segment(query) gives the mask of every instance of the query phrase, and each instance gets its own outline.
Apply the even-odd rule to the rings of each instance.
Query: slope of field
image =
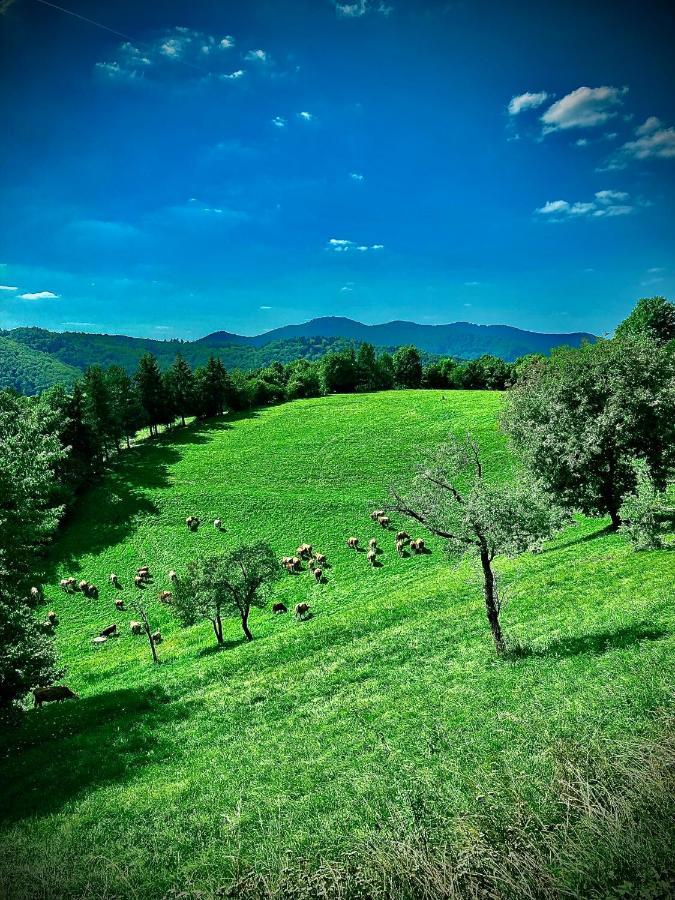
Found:
[[[453,431],[470,431],[480,443],[494,478],[514,477],[513,462],[497,425],[500,395],[486,392],[405,391],[300,401],[210,425],[196,425],[126,453],[120,469],[84,500],[52,551],[46,603],[59,614],[58,647],[80,700],[29,712],[26,723],[0,741],[0,776],[4,794],[0,815],[0,894],[10,897],[210,897],[253,870],[274,873],[286,866],[349,858],[363,841],[400,819],[413,832],[424,824],[443,841],[452,839],[461,818],[513,797],[520,816],[555,821],[561,812],[551,790],[561,752],[579,747],[588,755],[651,730],[654,711],[668,702],[673,674],[672,554],[636,553],[602,521],[581,520],[541,553],[498,564],[508,602],[503,620],[509,638],[524,645],[521,655],[501,662],[494,657],[484,616],[478,576],[472,563],[455,564],[432,538],[429,556],[397,558],[392,534],[372,525],[367,513],[387,497],[389,486],[405,483],[420,452]],[[315,585],[306,572],[279,580],[272,600],[310,600],[313,616],[305,622],[259,610],[252,614],[253,643],[245,643],[237,621],[226,624],[226,648],[217,651],[209,623],[182,630],[155,598],[151,603],[153,625],[162,629],[161,666],[153,668],[145,640],[128,633],[129,612],[116,612],[107,573],[117,572],[129,597],[134,569],[147,562],[157,577],[150,594],[168,587],[167,572],[194,557],[253,539],[267,539],[281,557],[306,540],[328,555],[327,584]],[[71,574],[89,579],[101,588],[99,601],[58,593],[58,578]],[[347,551],[344,540],[351,535],[382,540],[381,567],[369,570],[364,554]],[[122,635],[97,649],[90,638],[114,621]],[[189,513],[207,523],[194,535],[184,528]],[[442,819],[429,812],[431,797],[442,801]],[[225,522],[223,534],[209,526],[217,515]]]
[[[34,395],[56,384],[71,386],[81,374],[77,369],[60,361],[46,353],[36,350],[4,337],[0,336],[0,390],[11,389],[27,395]]]

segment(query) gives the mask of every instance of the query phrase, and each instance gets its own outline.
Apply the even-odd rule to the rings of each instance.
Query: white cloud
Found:
[[[508,105],[508,111],[510,115],[517,115],[524,110],[537,108],[543,104],[550,97],[546,91],[536,93],[528,92],[513,97]]]
[[[282,128],[286,127],[286,121],[282,116],[277,116],[272,119],[272,124],[278,128]]]
[[[40,291],[42,292],[30,293],[26,293],[19,295],[20,299],[28,300],[59,299],[59,295],[53,292],[49,291]]]
[[[608,86],[593,88],[583,86],[573,91],[551,105],[541,118],[545,126],[544,133],[573,128],[586,128],[601,125],[617,115],[619,107],[628,88],[619,88]]]
[[[675,127],[665,127],[657,117],[651,116],[642,125],[635,129],[636,139],[625,143],[608,161],[606,168],[610,170],[625,168],[631,160],[662,159],[670,159],[675,158]]]
[[[302,111],[298,113],[298,117],[303,120],[305,121],[309,121],[313,120],[314,116],[310,112],[304,111]]]
[[[350,178],[351,179],[358,182],[363,182],[364,180],[364,175],[360,173],[352,172],[348,174]]]
[[[352,0],[352,2],[341,2],[341,0],[333,0],[338,16],[345,18],[359,18],[371,13],[376,13],[388,17],[394,8],[381,0]]]
[[[664,272],[666,268],[662,267],[658,266],[659,267],[651,267],[647,270],[649,274],[659,274]]]
[[[595,193],[592,201],[570,203],[565,200],[548,201],[534,212],[538,215],[544,217],[549,221],[560,222],[565,220],[591,217],[595,218],[606,217],[610,218],[627,215],[633,212],[635,207],[630,200],[630,196],[627,192],[608,190],[602,190]]]
[[[268,62],[269,58],[265,50],[259,49],[254,49],[256,50],[251,50],[246,53],[244,58],[249,61],[258,62]]]
[[[382,244],[373,244],[370,249],[376,251],[384,249],[384,245]]]
[[[261,310],[265,310],[265,311],[273,309],[272,308],[272,307],[268,305],[263,305],[258,308]]]
[[[347,252],[353,250],[363,253],[370,251],[378,251],[384,249],[384,244],[378,244],[369,245],[361,244],[356,244],[353,240],[331,238],[328,242],[327,248],[336,252]]]
[[[13,292],[18,290],[19,289],[15,286],[4,285],[0,285],[0,291]]]
[[[223,49],[228,49],[234,46],[236,40],[231,35],[227,35],[219,41],[219,46]]]
[[[588,145],[589,143],[588,139],[586,138],[580,138],[575,142],[575,146],[579,147],[583,147]]]
[[[218,77],[222,80],[238,80],[244,76],[244,70],[239,69],[228,74],[222,74]]]

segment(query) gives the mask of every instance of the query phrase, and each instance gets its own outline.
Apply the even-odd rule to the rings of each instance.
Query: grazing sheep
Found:
[[[293,571],[301,571],[301,559],[297,556],[291,557],[291,564]]]
[[[410,546],[412,550],[415,554],[421,554],[425,552],[425,541],[421,538],[410,541]]]
[[[90,584],[86,593],[89,598],[94,599],[98,599],[99,593],[98,589],[94,584]]]
[[[325,554],[319,553],[315,553],[314,556],[314,561],[318,564],[325,565],[327,561],[327,558]]]
[[[85,580],[81,580],[78,585],[80,591],[86,595],[88,591],[89,587],[89,583]]]
[[[162,637],[161,632],[158,630],[151,634],[151,639],[153,643],[154,644],[158,644],[162,642]]]
[[[129,625],[131,633],[135,635],[141,634],[142,630],[142,623],[137,621],[130,621]]]
[[[178,581],[178,577],[176,571],[172,570],[168,572],[168,577],[171,582],[176,582]]]
[[[69,593],[71,590],[72,584],[71,586],[72,579],[66,578],[62,578],[59,583],[61,588],[64,592]]]
[[[371,538],[368,543],[370,549],[376,551],[377,551],[378,548],[377,544],[377,540],[375,538]]]
[[[377,521],[381,517],[385,515],[385,511],[383,510],[373,510],[375,511],[371,512],[370,517],[373,521]]]
[[[359,541],[357,537],[351,537],[347,540],[347,544],[349,548],[354,550],[358,550]]]
[[[107,636],[97,636],[92,639],[92,643],[97,644],[95,645],[100,645],[107,642],[108,638]]]
[[[54,610],[47,613],[47,619],[50,623],[50,624],[54,626],[58,625],[59,621],[57,615]]]
[[[292,557],[288,556],[284,556],[281,560],[281,565],[284,567],[288,567],[292,562]]]
[[[40,708],[43,703],[52,702],[60,702],[69,699],[78,699],[78,695],[66,686],[62,685],[60,686],[41,687],[34,689],[33,694],[35,707]]]
[[[213,525],[216,530],[221,530],[222,528],[222,519],[218,518],[214,520]]]
[[[118,576],[116,574],[112,573],[109,576],[109,581],[112,586],[116,588],[122,587],[121,586]]]
[[[171,592],[165,590],[160,592],[159,592],[158,596],[160,601],[163,603],[170,604],[172,601],[173,596]]]
[[[399,531],[396,535],[396,542],[401,541],[405,542],[410,540],[410,537],[408,533],[404,531]]]
[[[296,550],[296,555],[301,558],[308,559],[312,556],[312,545],[306,543],[299,546]]]
[[[103,629],[98,636],[101,637],[107,638],[117,634],[117,624],[112,624]]]
[[[41,590],[36,587],[30,587],[30,593],[31,599],[35,601],[39,601],[42,597]]]
[[[186,520],[186,524],[189,530],[193,532],[197,531],[200,525],[200,519],[195,516],[189,516]]]
[[[134,578],[134,583],[137,588],[145,588],[146,584],[145,580],[142,576],[138,575],[137,574]]]
[[[284,603],[278,602],[273,605],[272,609],[273,613],[278,614],[286,613],[288,610]]]
[[[135,573],[148,581],[151,577],[150,570],[148,566],[144,566],[136,570],[138,571]]]
[[[313,571],[313,575],[315,580],[317,584],[321,583],[323,576],[323,572],[321,568],[315,568]]]
[[[54,631],[54,625],[51,621],[47,620],[45,620],[40,626],[43,633],[52,635]]]
[[[123,611],[125,608],[125,601],[122,599],[116,599],[115,602],[116,609],[119,611]]]
[[[310,607],[308,603],[304,602],[301,602],[295,605],[294,614],[297,619],[305,619],[309,613]]]
[[[374,567],[376,563],[377,559],[377,554],[375,550],[372,549],[367,552],[367,559],[369,564]]]
[[[389,527],[390,523],[390,519],[386,515],[382,515],[377,520],[380,525],[385,529]]]
[[[406,544],[406,541],[402,539],[396,539],[396,551],[399,556],[403,556]]]

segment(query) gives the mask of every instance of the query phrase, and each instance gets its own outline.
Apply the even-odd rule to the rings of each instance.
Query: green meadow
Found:
[[[658,739],[671,703],[674,666],[673,554],[666,551],[634,553],[624,536],[608,532],[607,521],[580,518],[539,553],[496,563],[506,607],[501,617],[512,652],[503,660],[493,652],[476,564],[450,558],[439,541],[424,535],[431,553],[399,558],[394,551],[394,530],[411,524],[394,518],[389,532],[370,522],[369,511],[386,503],[391,486],[404,487],[422,453],[452,432],[476,437],[494,479],[518,478],[517,467],[498,425],[501,397],[497,392],[423,391],[334,396],[296,402],[177,430],[125,452],[112,474],[83,497],[49,553],[45,609],[58,613],[57,644],[67,683],[81,699],[30,711],[21,725],[0,737],[0,897],[206,897],[291,894],[282,873],[300,870],[318,896],[313,872],[353,873],[397,841],[401,833],[450,855],[490,839],[516,852],[527,835],[554,835],[584,813],[560,800],[561,772],[578,771],[592,781],[623,753]],[[328,556],[325,583],[317,585],[306,571],[281,577],[272,589],[268,608],[251,614],[252,643],[244,641],[238,620],[226,621],[224,649],[217,649],[209,622],[183,630],[156,596],[191,559],[255,540],[267,540],[281,558],[306,541]],[[146,639],[129,633],[133,611],[116,611],[114,599],[132,595],[134,571],[149,564],[155,580],[147,592],[152,627],[161,629],[160,666],[153,666]],[[609,819],[591,840],[604,852],[605,880],[633,884],[622,868],[631,858]],[[344,874],[345,896],[403,896],[395,884],[359,885]],[[345,545],[349,536],[378,539],[382,549],[376,569]],[[98,585],[99,600],[61,593],[58,579],[72,575]],[[565,877],[579,896],[596,896],[591,868]],[[120,636],[96,647],[91,638],[115,622]],[[311,617],[297,622],[291,611],[298,601],[310,602]],[[202,518],[200,531],[191,534],[183,524],[190,513]],[[270,613],[276,600],[290,608],[285,616]],[[118,592],[107,581],[113,571],[124,587]],[[490,880],[481,896],[500,896]],[[656,867],[659,848],[645,850]]]

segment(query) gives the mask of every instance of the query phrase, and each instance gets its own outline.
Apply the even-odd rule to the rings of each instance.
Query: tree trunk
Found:
[[[148,625],[149,624],[145,624],[145,629],[150,645],[154,664],[158,664],[159,662],[154,641],[153,641],[150,629]]]
[[[183,414],[181,414],[181,423],[183,427],[185,426],[186,422],[185,423],[185,418]]]
[[[497,606],[495,594],[494,574],[492,570],[489,554],[486,550],[481,550],[480,556],[484,579],[484,593],[487,617],[489,622],[496,650],[499,654],[507,650],[499,622],[499,612]]]
[[[253,636],[248,626],[248,620],[249,612],[247,611],[242,613],[242,627],[245,635],[248,641],[253,641]]]
[[[609,513],[611,520],[611,526],[612,530],[616,531],[621,524],[621,519],[618,512],[617,508],[610,508]]]
[[[212,621],[212,623],[217,642],[219,645],[223,645],[222,622],[220,616],[216,616]]]

